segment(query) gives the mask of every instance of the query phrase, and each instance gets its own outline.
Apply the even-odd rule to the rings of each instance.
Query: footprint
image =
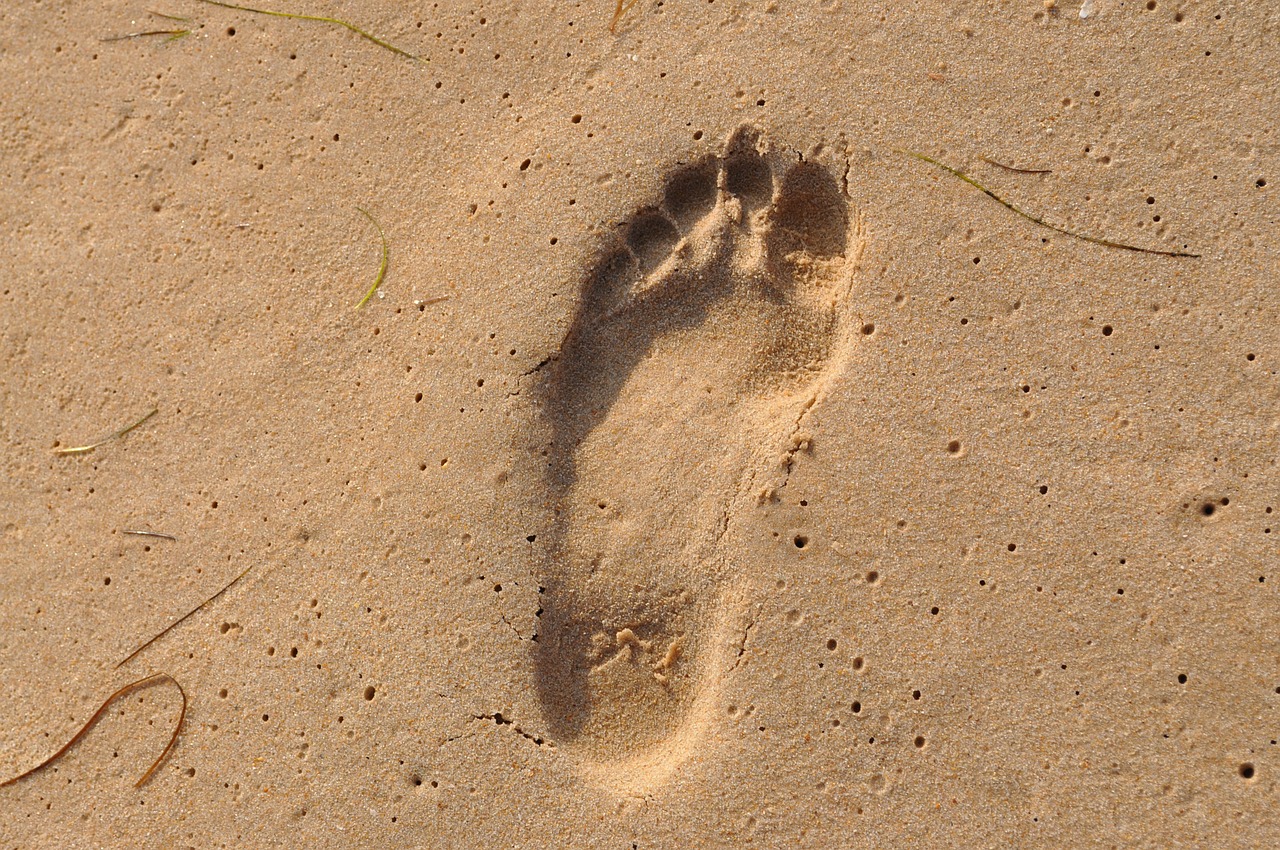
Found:
[[[722,152],[671,174],[661,203],[632,215],[621,241],[588,275],[577,315],[550,370],[541,406],[553,437],[545,485],[555,518],[540,581],[543,591],[535,679],[549,734],[581,763],[615,786],[638,787],[657,781],[695,751],[709,720],[717,686],[732,665],[740,632],[734,561],[722,542],[731,524],[785,480],[791,457],[804,442],[803,421],[825,385],[847,338],[843,307],[851,285],[860,235],[839,184],[828,168],[765,142],[758,130],[746,127],[733,134]]]

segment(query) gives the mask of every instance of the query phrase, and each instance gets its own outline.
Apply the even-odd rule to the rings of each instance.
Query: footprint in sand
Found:
[[[542,612],[535,680],[551,737],[614,784],[641,785],[659,778],[691,753],[709,718],[718,684],[733,664],[742,608],[734,561],[722,542],[733,523],[784,481],[795,453],[805,447],[804,417],[817,401],[847,340],[844,312],[860,240],[838,180],[828,168],[765,142],[754,128],[736,131],[722,153],[673,172],[660,205],[642,209],[628,221],[623,241],[588,274],[577,315],[550,372],[542,405],[553,439],[546,484],[555,518],[542,571]]]

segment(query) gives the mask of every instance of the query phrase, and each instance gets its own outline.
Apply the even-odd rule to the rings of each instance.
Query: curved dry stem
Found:
[[[139,788],[149,780],[176,744],[180,732],[184,722],[187,708],[187,699],[184,690],[179,682],[167,673],[157,673],[126,684],[107,698],[89,719],[71,739],[52,755],[32,768],[10,779],[0,783],[0,788],[14,784],[38,772],[63,756],[92,728],[115,700],[135,690],[165,681],[172,683],[178,690],[182,699],[180,714],[170,739],[161,753],[142,776],[135,784],[135,788]]]
[[[616,0],[616,6],[613,18],[609,28],[610,33],[616,33],[618,25],[622,18],[637,4],[638,0]]]

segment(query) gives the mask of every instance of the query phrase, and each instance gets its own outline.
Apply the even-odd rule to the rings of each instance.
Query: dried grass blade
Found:
[[[1047,174],[1052,173],[1052,169],[1029,169],[1010,166],[985,156],[981,157],[984,162],[1014,173],[1027,174]]]
[[[154,408],[140,419],[122,429],[115,432],[103,439],[88,445],[54,449],[53,453],[57,455],[64,455],[85,453],[123,436],[143,424],[158,413],[158,408]]]
[[[230,589],[252,570],[251,565],[233,579],[220,590],[162,630],[137,648],[128,656],[117,664],[115,669],[118,669],[133,659],[143,651],[170,631],[195,614],[213,602]]]
[[[175,536],[163,533],[143,530],[122,530],[121,533],[128,535],[150,537],[174,541],[178,540]]]
[[[191,31],[187,29],[179,30],[156,30],[131,33],[113,37],[101,38],[101,42],[107,43],[139,38],[164,35],[169,37],[165,41],[167,42],[176,40],[189,35]]]

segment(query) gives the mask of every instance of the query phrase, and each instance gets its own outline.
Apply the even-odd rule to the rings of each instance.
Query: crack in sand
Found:
[[[728,672],[731,673],[738,668],[745,653],[746,647],[750,631],[756,626],[756,621],[753,619],[744,627],[741,638],[737,643],[735,659],[733,664]]]
[[[481,720],[491,721],[500,727],[508,727],[516,734],[540,747],[555,749],[555,744],[539,736],[526,732],[511,720],[503,716],[500,712],[489,714],[472,714],[469,719],[469,723]]]

